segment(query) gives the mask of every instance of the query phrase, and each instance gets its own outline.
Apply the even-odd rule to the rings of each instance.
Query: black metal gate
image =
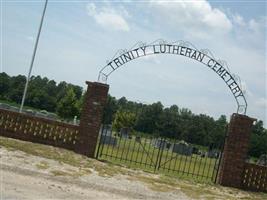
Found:
[[[216,182],[219,165],[221,154],[221,148],[223,144],[214,149],[208,149],[203,147],[201,150],[193,145],[176,139],[165,138],[133,132],[132,134],[127,134],[127,131],[116,133],[113,131],[111,125],[103,125],[101,128],[97,150],[96,157],[101,160],[107,160],[113,163],[127,166],[133,168],[137,168],[149,171],[167,173],[173,175],[191,177],[195,177],[204,180]]]

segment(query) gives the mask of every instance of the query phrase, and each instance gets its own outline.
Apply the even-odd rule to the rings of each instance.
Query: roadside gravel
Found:
[[[126,175],[116,175],[112,177],[107,177],[98,175],[98,172],[93,170],[80,174],[81,169],[56,161],[35,156],[29,155],[20,151],[10,151],[1,147],[1,199],[30,199],[34,200],[43,199],[121,199],[125,200],[138,199],[166,199],[175,200],[180,199],[189,200],[190,198],[178,190],[170,192],[159,192],[151,190],[141,182],[128,179]]]

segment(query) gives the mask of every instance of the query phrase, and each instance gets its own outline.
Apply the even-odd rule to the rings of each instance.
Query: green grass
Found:
[[[20,108],[20,104],[15,103],[17,102],[12,102],[5,100],[0,100],[0,103],[8,104],[10,106],[16,107],[18,109]],[[30,110],[34,111],[39,112],[43,110],[46,110],[44,109],[40,109],[29,106],[25,106],[27,105],[23,106],[23,110],[26,111],[26,110]],[[48,112],[47,110],[47,113],[52,114],[57,114],[53,112]],[[58,116],[56,118],[58,119],[62,119]]]
[[[44,170],[49,168],[49,166],[48,162],[44,161],[40,161],[42,162],[36,164],[36,167],[39,169],[43,169]]]
[[[148,187],[152,190],[159,192],[174,192],[178,190],[183,192],[189,197],[193,199],[199,199],[216,200],[220,199],[221,200],[227,199],[228,200],[245,199],[250,200],[262,200],[267,198],[267,194],[242,191],[238,189],[224,187],[210,183],[199,183],[194,180],[190,180],[178,179],[174,177],[162,175],[158,177],[154,177],[145,175],[137,175],[128,177],[129,180],[134,181],[139,181],[144,183]]]
[[[21,151],[26,153],[30,155],[37,156],[57,161],[60,163],[68,164],[68,165],[79,168],[79,172],[67,172],[63,175],[68,175],[73,177],[77,177],[86,174],[90,174],[92,169],[96,171],[101,176],[105,177],[109,177],[113,176],[117,174],[128,174],[132,172],[118,166],[115,166],[110,163],[106,163],[100,162],[94,159],[91,159],[85,156],[80,155],[68,150],[60,148],[53,147],[51,146],[28,142],[17,140],[0,136],[0,145],[6,148],[10,151]],[[48,169],[49,165],[44,161],[43,160],[35,166],[39,169]],[[55,175],[59,175],[64,176],[59,172],[55,172],[51,171],[51,173]]]
[[[70,173],[60,170],[51,170],[53,171],[49,171],[55,176],[69,176],[70,174]]]
[[[20,108],[20,104],[19,104],[15,102],[11,102],[6,100],[1,100],[0,98],[0,103],[9,104],[7,105],[13,106],[17,108]],[[24,106],[23,109],[25,110],[29,109],[35,111],[39,111],[42,109],[38,109],[33,107],[28,106]]]
[[[12,151],[20,150],[31,155],[37,156],[41,156],[45,158],[50,159],[56,160],[63,163],[68,164],[72,166],[79,167],[84,167],[84,168],[93,166],[92,165],[91,160],[89,159],[85,156],[78,155],[72,152],[73,151],[64,150],[66,149],[55,148],[51,146],[28,142],[21,141],[3,137],[0,137],[0,146],[6,147],[8,149]]]
[[[99,159],[107,160],[113,163],[128,166],[132,168],[141,169],[147,171],[154,172],[155,170],[158,172],[165,173],[177,176],[190,177],[194,177],[196,176],[200,179],[206,181],[210,181],[215,173],[214,168],[218,160],[213,158],[204,157],[194,154],[191,156],[187,156],[179,154],[166,150],[162,151],[154,147],[151,143],[151,139],[146,139],[142,138],[141,143],[136,142],[134,137],[130,140],[128,139],[118,138],[117,144],[116,146],[108,145],[100,145],[99,152]],[[156,169],[156,163],[160,163]]]

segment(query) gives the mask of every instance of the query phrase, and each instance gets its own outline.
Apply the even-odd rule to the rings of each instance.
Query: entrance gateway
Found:
[[[187,143],[186,141],[179,141],[178,138],[174,139],[164,137],[164,135],[156,136],[152,134],[146,135],[141,135],[140,133],[128,134],[127,127],[118,133],[112,132],[112,125],[108,124],[103,124],[100,133],[96,155],[97,159],[103,159],[117,163],[121,163],[135,167],[139,167],[148,170],[159,171],[186,176],[191,176],[215,182],[218,174],[223,145],[209,147],[200,147],[202,151],[196,150],[196,145]],[[188,42],[180,41],[172,43],[168,43],[162,40],[158,40],[150,44],[138,43],[128,50],[118,50],[111,60],[107,61],[107,64],[100,71],[98,77],[98,82],[106,83],[110,75],[116,70],[125,64],[133,60],[146,56],[160,54],[166,54],[179,55],[187,57],[197,61],[205,65],[216,73],[224,82],[228,87],[233,95],[237,103],[237,113],[245,115],[247,108],[247,102],[243,92],[240,78],[237,75],[231,74],[225,61],[215,59],[211,52],[206,49],[199,50]]]

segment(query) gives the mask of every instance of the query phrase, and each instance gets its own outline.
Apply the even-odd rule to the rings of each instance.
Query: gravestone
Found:
[[[102,125],[100,129],[101,135],[108,136],[112,136],[112,126],[110,125]]]
[[[103,135],[100,142],[102,143],[100,144],[103,144],[115,146],[117,145],[117,138],[107,135]]]
[[[193,151],[193,147],[187,144],[186,142],[182,141],[181,142],[172,144],[172,147],[170,149],[172,152],[177,153],[182,155],[191,156]]]
[[[195,154],[199,155],[200,153],[199,149],[197,147],[193,147],[192,152],[194,154]]]
[[[120,132],[120,136],[125,139],[129,139],[130,137],[131,129],[126,127],[122,128],[121,128]]]
[[[212,158],[218,158],[220,153],[219,154],[218,150],[212,149],[214,150],[209,150],[207,153],[207,157]]]
[[[257,162],[257,165],[267,166],[267,154],[262,154],[264,155],[261,155]]]
[[[172,144],[173,143],[167,142],[166,147],[168,149],[170,149]]]
[[[139,143],[141,143],[141,137],[140,136],[136,136],[135,141]]]
[[[162,139],[153,139],[152,144],[154,147],[162,149],[166,149],[168,145],[169,142]]]

